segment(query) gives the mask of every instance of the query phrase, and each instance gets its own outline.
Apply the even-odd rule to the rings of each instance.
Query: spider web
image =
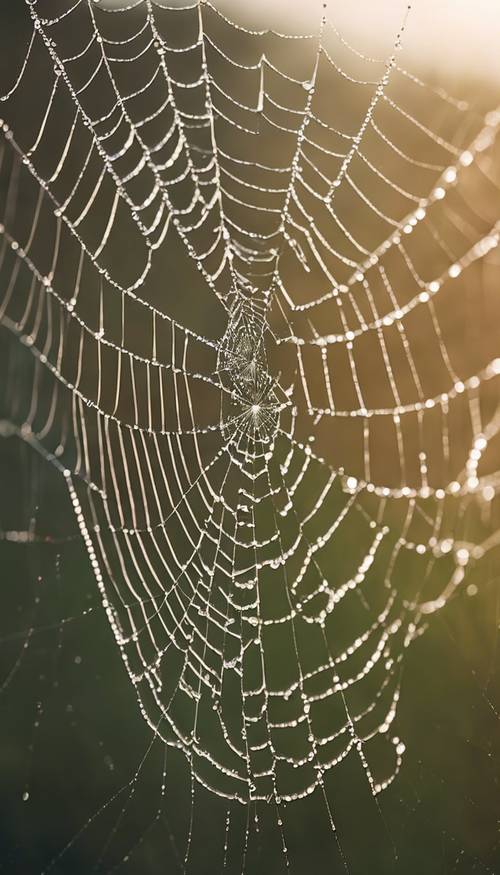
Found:
[[[2,163],[8,182],[4,205],[0,315],[2,324],[29,350],[31,365],[1,430],[19,435],[62,471],[107,614],[143,716],[157,737],[184,753],[194,783],[231,802],[273,804],[281,831],[283,806],[317,792],[322,795],[333,831],[336,823],[325,786],[326,776],[346,757],[358,758],[374,797],[390,785],[400,770],[405,746],[392,727],[397,712],[405,650],[463,584],[476,592],[475,570],[500,541],[493,514],[498,485],[498,345],[490,295],[500,231],[494,161],[500,112],[481,113],[402,69],[397,62],[406,17],[386,59],[369,58],[350,46],[326,18],[308,36],[243,28],[207,1],[175,6],[147,0],[120,5],[85,0],[27,3],[32,31],[15,80],[4,95]],[[30,224],[15,207],[29,203]]]

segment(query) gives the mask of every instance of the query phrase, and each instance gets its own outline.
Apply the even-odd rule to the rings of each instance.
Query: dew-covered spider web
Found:
[[[328,783],[344,760],[357,760],[374,803],[401,770],[406,745],[395,729],[406,650],[460,591],[478,592],[482,564],[498,551],[499,430],[498,247],[500,236],[497,139],[500,110],[473,106],[403,69],[398,60],[411,12],[405,5],[384,57],[368,57],[344,38],[326,11],[309,35],[253,29],[208,1],[172,4],[157,0],[27,0],[23,36],[2,86],[2,184],[0,318],[12,350],[0,432],[20,437],[59,471],[66,484],[112,632],[142,713],[156,739],[181,752],[188,766],[192,801],[202,787],[224,803],[226,853],[234,805],[249,812],[241,849],[243,858],[258,833],[260,812],[271,809],[287,866],[286,810],[312,794],[318,797],[346,868]]]

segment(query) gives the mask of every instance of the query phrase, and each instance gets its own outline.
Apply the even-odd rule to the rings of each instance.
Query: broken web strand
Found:
[[[334,684],[339,686],[340,693],[347,720],[347,727],[352,743],[358,754],[376,803],[379,814],[392,843],[395,859],[397,859],[397,850],[388,829],[387,824],[377,799],[377,794],[388,787],[396,777],[401,766],[404,746],[396,739],[396,763],[393,773],[380,784],[375,784],[368,762],[363,751],[363,739],[357,734],[354,721],[346,700],[344,690],[339,677],[337,664],[325,631],[325,618],[321,617],[319,621],[325,649],[328,656],[328,661],[334,672]],[[324,765],[317,760],[316,744],[307,706],[307,697],[302,688],[301,693],[304,700],[304,713],[307,719],[309,736],[313,739],[312,744],[312,750],[317,762],[317,779],[326,808],[329,822],[339,850],[344,867],[348,872],[347,858],[342,848],[323,780]],[[314,555],[314,550],[318,543],[311,545],[304,533],[303,525],[296,512],[283,476],[281,482],[287,496],[288,504],[295,518],[302,536],[305,540],[308,550],[319,577],[325,579],[323,574]],[[390,725],[397,701],[399,697],[399,684],[392,699],[392,707],[386,719],[386,725]],[[286,592],[290,592],[286,573],[286,569],[283,565],[283,573]],[[270,492],[272,487],[268,467],[266,466],[267,480]],[[279,535],[279,526],[274,510],[274,518],[275,528]],[[300,662],[296,640],[294,641],[299,668]],[[351,741],[343,754],[345,755],[350,751]],[[288,599],[290,612],[293,613],[292,602]],[[301,680],[301,685],[303,688],[303,672],[300,668]],[[380,531],[382,538],[385,531],[382,527]],[[284,553],[280,537],[281,552]],[[354,649],[360,639],[353,644]],[[373,519],[370,524],[377,525]],[[379,725],[379,731],[384,725]]]
[[[152,820],[143,830],[139,838],[130,845],[127,851],[119,862],[108,870],[109,874],[116,872],[125,864],[129,862],[133,857],[146,843],[150,834],[162,820],[163,826],[166,830],[178,870],[182,872],[182,865],[167,814],[165,809],[166,803],[167,781],[167,746],[165,745],[164,750],[161,785],[160,788],[160,797],[157,810]]]
[[[340,841],[331,808],[324,787],[322,777],[322,767],[318,760],[315,740],[309,716],[309,708],[304,688],[303,672],[297,644],[292,605],[289,594],[289,582],[287,578],[286,568],[282,563],[283,575],[283,583],[290,612],[292,616],[292,631],[294,648],[298,666],[300,695],[303,701],[302,711],[307,722],[309,736],[312,740],[311,745],[312,753],[317,765],[317,781],[320,786],[323,799],[326,808],[329,824],[345,871],[349,872],[347,860]],[[273,513],[275,530],[278,534],[281,555],[284,555],[283,547],[273,504]],[[272,488],[266,461],[265,459],[267,483],[270,495],[272,493]],[[253,516],[254,534],[255,538],[255,520]],[[262,654],[263,661],[264,665],[264,654]],[[279,824],[281,829],[281,818]],[[284,849],[286,854],[286,845]]]
[[[210,570],[208,592],[208,598],[206,612],[206,620],[204,641],[201,662],[203,664],[205,659],[208,641],[209,611],[212,592],[222,538],[224,515],[225,509],[223,504],[221,507],[221,516],[218,536],[213,564]],[[191,778],[191,782],[190,819],[184,864],[186,867],[188,863],[193,831],[195,796],[194,779],[192,771]],[[195,744],[197,743],[197,734],[198,712],[199,703],[201,696],[201,691],[202,679],[200,674],[197,693],[195,695],[195,703],[193,726],[191,733],[192,739]],[[221,487],[221,492],[223,492],[225,480],[229,473],[230,469],[230,465],[228,465],[225,477]],[[214,501],[214,509],[217,504]]]

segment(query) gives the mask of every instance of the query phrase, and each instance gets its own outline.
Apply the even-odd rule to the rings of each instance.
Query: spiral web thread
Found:
[[[405,745],[390,728],[396,716],[404,651],[500,540],[491,521],[499,479],[489,451],[497,439],[500,361],[486,335],[467,360],[446,314],[484,293],[499,242],[494,154],[500,114],[492,110],[485,116],[400,68],[397,61],[404,23],[386,60],[366,57],[350,46],[326,19],[307,37],[250,30],[229,20],[208,1],[176,7],[150,0],[118,5],[77,0],[26,3],[32,31],[17,77],[4,96],[2,161],[8,184],[2,228],[1,322],[32,354],[27,387],[1,425],[2,434],[17,433],[63,472],[109,620],[143,714],[157,735],[186,754],[193,780],[228,800],[273,802],[279,808],[318,789],[329,806],[324,777],[345,757],[358,757],[374,796],[391,784],[401,765]],[[346,94],[352,102],[350,125],[335,121]],[[16,206],[27,191],[31,222],[25,228]],[[427,107],[447,125],[446,137],[424,118]],[[175,265],[183,259],[196,268],[185,280]],[[36,84],[36,105],[24,110]],[[205,331],[195,311],[208,312]]]

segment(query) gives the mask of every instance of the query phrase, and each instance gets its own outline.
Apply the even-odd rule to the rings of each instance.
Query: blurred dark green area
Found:
[[[227,810],[221,800],[196,787],[192,806],[189,770],[181,754],[167,751],[165,793],[161,789],[165,751],[144,722],[103,610],[62,477],[15,436],[0,439],[0,531],[28,532],[32,543],[0,541],[0,873],[28,875],[50,871],[57,875],[82,875],[117,871],[134,875],[183,872],[211,875],[223,871]],[[499,719],[500,683],[497,651],[499,569],[487,561],[482,564],[477,597],[470,598],[461,590],[444,611],[433,617],[425,634],[411,646],[405,658],[402,694],[394,730],[407,745],[401,775],[375,803],[359,765],[350,757],[328,776],[327,791],[339,842],[330,834],[323,803],[317,796],[289,807],[284,812],[284,829],[292,871],[298,875],[349,872],[353,875],[462,875],[500,872],[498,838],[500,751]],[[273,807],[259,807],[259,834],[253,827],[254,812],[238,807],[232,810],[226,861],[228,873],[281,873],[287,871]],[[15,3],[1,11],[2,43],[25,45],[26,29]],[[200,308],[193,315],[208,333],[217,334],[219,317]],[[491,97],[482,83],[466,83],[460,90],[488,105]],[[2,332],[1,383],[12,363],[12,344]],[[1,53],[0,82],[12,81],[12,53]],[[248,815],[251,824],[246,858],[243,862]],[[131,264],[134,253],[124,247],[123,264]],[[188,863],[184,865],[191,818],[192,826]]]

